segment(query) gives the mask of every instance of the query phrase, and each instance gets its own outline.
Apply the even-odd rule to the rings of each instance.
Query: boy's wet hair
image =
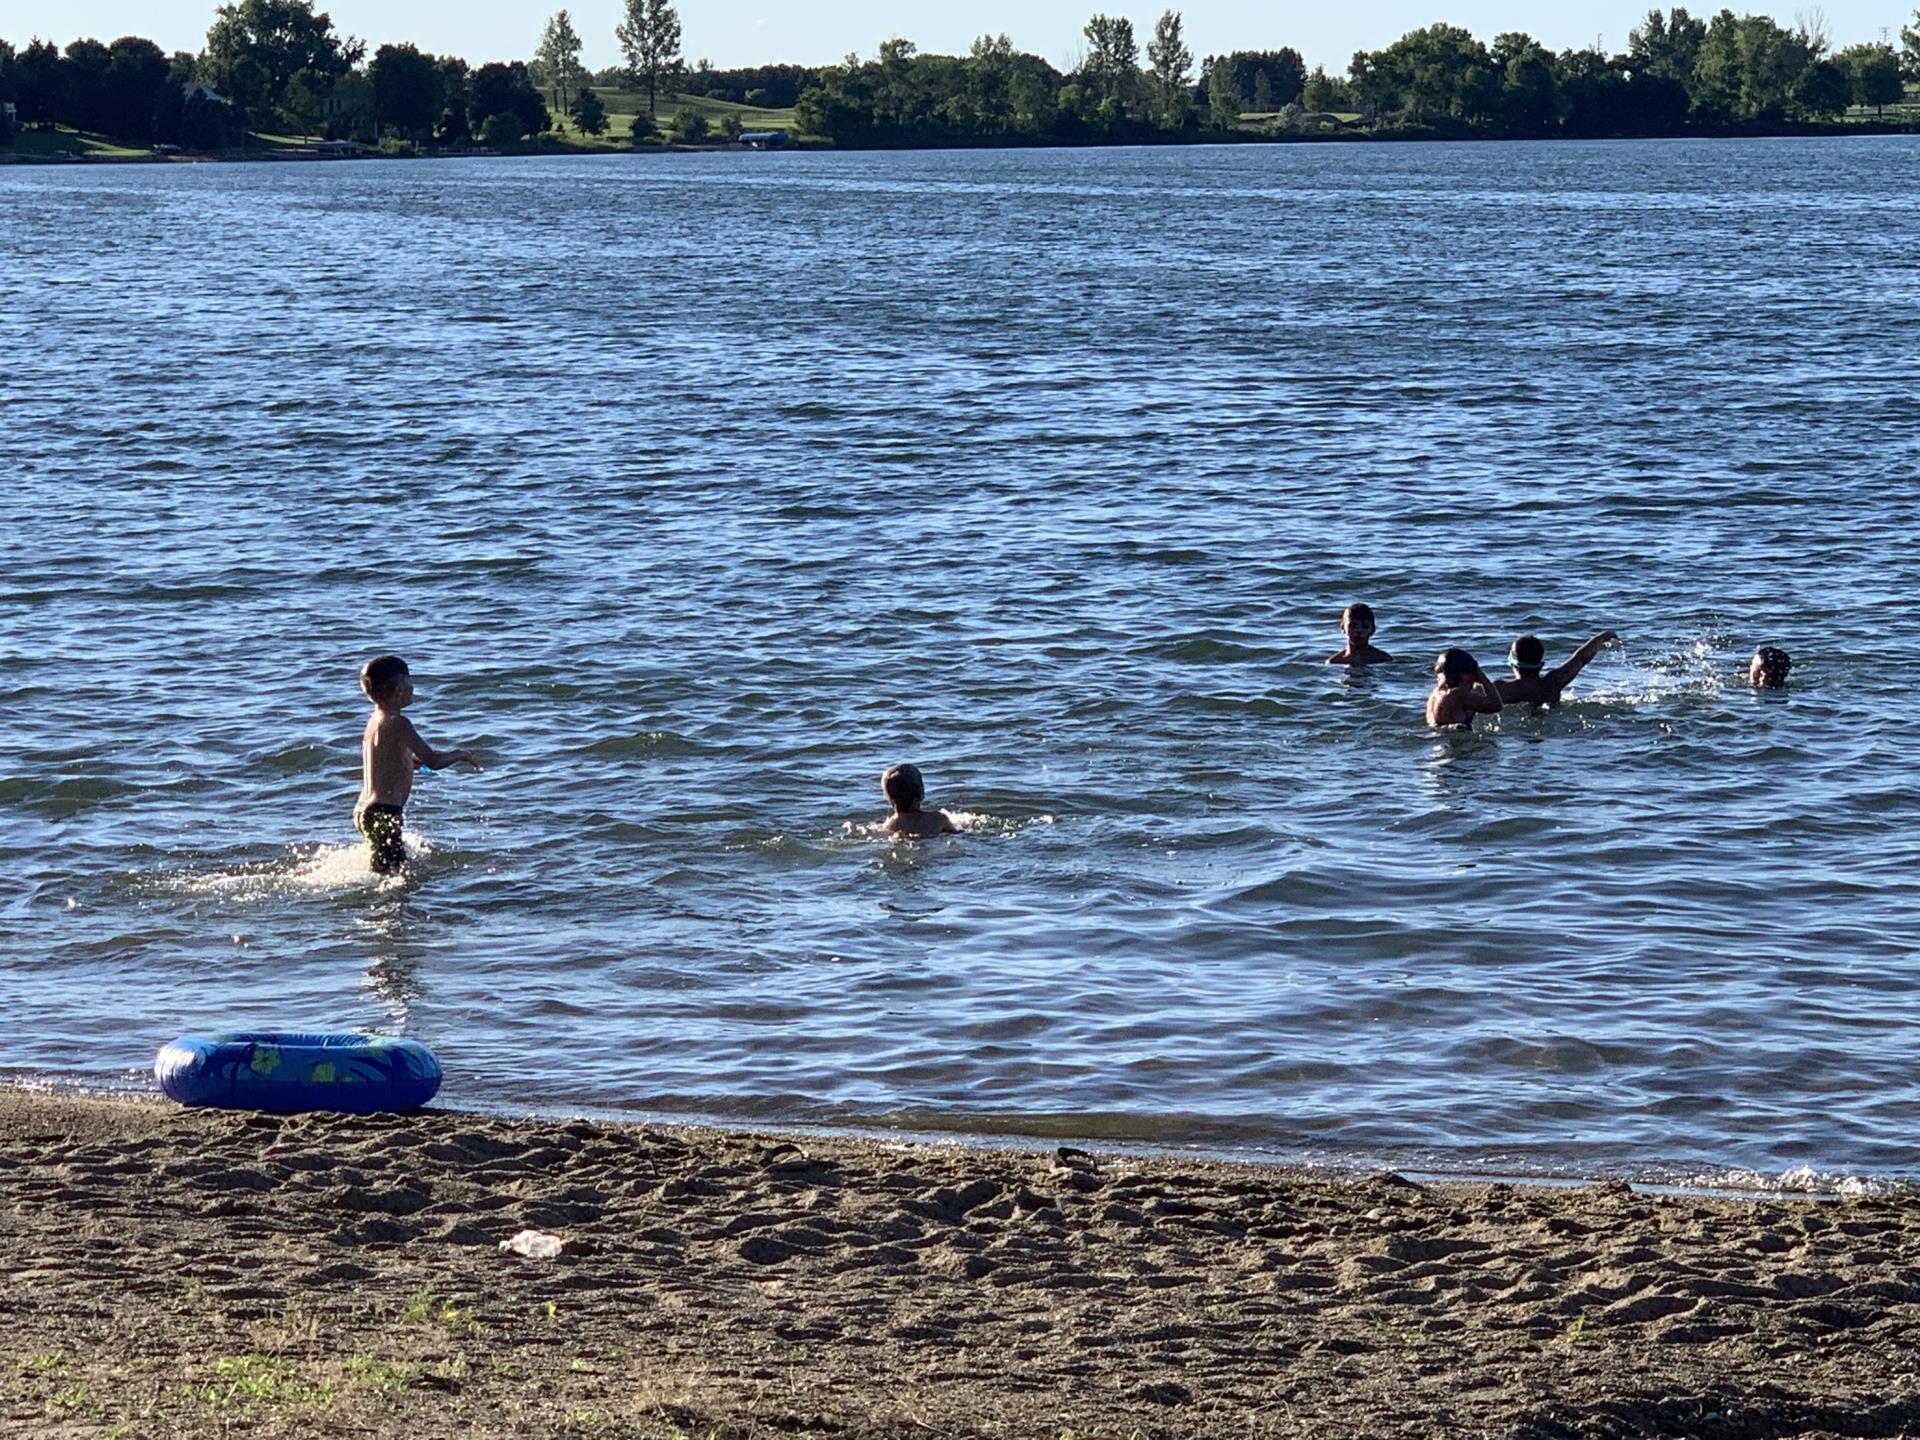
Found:
[[[924,798],[925,786],[921,773],[913,764],[898,764],[889,768],[882,776],[883,790],[890,804],[897,810],[903,811],[919,807]]]
[[[360,675],[360,682],[363,690],[369,698],[377,700],[392,691],[395,685],[410,674],[408,664],[400,657],[388,654],[370,660],[364,665]]]
[[[1348,605],[1343,613],[1343,619],[1358,624],[1363,624],[1370,629],[1377,628],[1374,612],[1368,604],[1361,602]]]
[[[1791,657],[1783,649],[1772,646],[1762,646],[1756,650],[1752,663],[1768,680],[1783,684],[1792,667]]]
[[[1479,668],[1477,661],[1470,653],[1459,647],[1453,647],[1444,651],[1437,657],[1434,667],[1435,674],[1449,681],[1477,672]]]
[[[1523,635],[1514,642],[1510,652],[1509,661],[1515,668],[1522,670],[1539,670],[1543,666],[1545,653],[1543,643],[1534,635]]]

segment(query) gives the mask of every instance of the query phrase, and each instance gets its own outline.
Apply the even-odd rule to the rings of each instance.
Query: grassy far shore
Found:
[[[629,136],[635,118],[647,109],[644,93],[616,87],[595,86],[607,113],[607,129],[599,136],[588,135],[556,114],[554,131],[510,147],[507,154],[613,153],[635,150]],[[709,128],[708,145],[726,144],[720,128],[731,120],[744,131],[783,130],[802,148],[828,147],[831,143],[799,134],[794,110],[749,106],[703,96],[663,93],[657,98],[656,121],[664,130],[675,115],[689,111],[703,117]],[[11,150],[0,149],[0,161],[135,160],[154,158],[154,151],[122,144],[106,136],[62,127],[54,129],[22,129],[16,133]],[[1783,127],[1778,133],[1832,135],[1896,132],[1920,125],[1920,92],[1910,91],[1906,99],[1881,110],[1853,106],[1842,119],[1825,124]],[[289,156],[310,153],[317,137],[254,132],[239,153]],[[1245,113],[1231,137],[1213,136],[1204,138],[1246,140],[1271,139],[1281,116],[1274,114]],[[1327,139],[1423,138],[1413,135],[1381,134],[1350,128],[1340,133],[1297,137]],[[1362,116],[1349,111],[1329,117],[1342,126],[1355,127]],[[672,142],[664,137],[643,148],[663,147]]]
[[[0,1087],[0,1432],[10,1436],[333,1436],[411,1433],[441,1437],[1011,1437],[1514,1437],[1905,1435],[1920,1427],[1920,1201],[1897,1195],[1830,1201],[1642,1195],[1619,1183],[1561,1190],[1334,1176],[1192,1161],[749,1135],[672,1127],[502,1120],[445,1112],[371,1119],[191,1113],[157,1102],[56,1097]],[[557,1260],[518,1259],[499,1244],[525,1227],[563,1237]]]
[[[589,153],[631,151],[634,147],[629,138],[635,116],[646,110],[645,94],[612,87],[595,87],[607,110],[608,128],[600,137],[588,136],[557,115],[555,131],[510,148],[512,153]],[[153,150],[121,144],[108,137],[62,126],[54,129],[24,128],[16,133],[10,154],[27,161],[94,160],[121,161],[152,158]],[[777,109],[743,105],[702,96],[662,93],[657,99],[657,122],[664,128],[674,115],[687,111],[698,114],[708,123],[713,144],[724,143],[718,132],[728,120],[737,121],[743,131],[782,129],[792,135],[796,127],[793,108]],[[249,134],[244,151],[290,155],[310,150],[317,137],[262,132]],[[0,148],[0,160],[10,153]]]

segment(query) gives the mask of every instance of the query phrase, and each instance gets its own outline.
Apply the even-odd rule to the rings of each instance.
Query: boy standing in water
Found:
[[[928,838],[944,834],[959,833],[958,828],[944,811],[936,810],[929,812],[922,809],[925,791],[924,780],[916,766],[900,763],[888,769],[882,776],[883,791],[893,810],[883,827],[887,835],[911,838]]]
[[[403,814],[413,786],[414,771],[421,765],[440,770],[459,762],[480,768],[468,750],[435,751],[402,712],[415,696],[407,664],[397,656],[383,655],[367,662],[359,676],[362,689],[375,707],[363,733],[363,788],[355,809],[355,826],[368,841],[374,873],[391,874],[404,866]]]
[[[1328,659],[1329,664],[1349,666],[1391,662],[1392,656],[1372,645],[1371,639],[1376,629],[1374,613],[1366,603],[1355,603],[1347,607],[1342,616],[1342,631],[1348,642],[1346,648]]]
[[[1504,704],[1558,705],[1564,690],[1606,645],[1617,638],[1615,632],[1606,629],[1581,646],[1567,662],[1543,674],[1544,646],[1536,636],[1525,635],[1515,641],[1508,657],[1514,672],[1513,678],[1495,683]]]
[[[1471,730],[1474,714],[1498,713],[1504,707],[1499,692],[1481,671],[1474,657],[1463,649],[1451,648],[1441,654],[1435,662],[1436,685],[1427,702],[1426,719],[1428,725],[1436,728]]]

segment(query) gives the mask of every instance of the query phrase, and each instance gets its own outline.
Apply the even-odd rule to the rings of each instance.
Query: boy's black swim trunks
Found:
[[[403,810],[398,806],[375,804],[362,809],[356,818],[357,827],[369,843],[372,870],[379,875],[391,874],[402,868],[406,858],[403,835]]]

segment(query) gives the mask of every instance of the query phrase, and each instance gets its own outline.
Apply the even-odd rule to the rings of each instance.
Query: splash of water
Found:
[[[185,871],[166,877],[162,887],[174,893],[215,897],[247,902],[305,894],[331,894],[362,888],[386,893],[409,883],[406,871],[381,876],[372,870],[367,847],[363,842],[295,847],[286,858],[208,871]],[[409,867],[423,863],[434,852],[431,843],[420,833],[410,830],[403,833]]]

